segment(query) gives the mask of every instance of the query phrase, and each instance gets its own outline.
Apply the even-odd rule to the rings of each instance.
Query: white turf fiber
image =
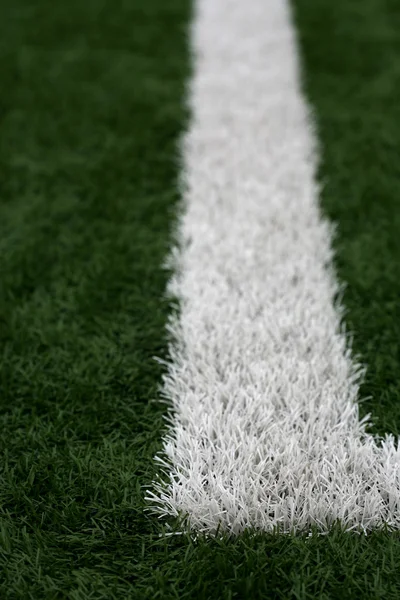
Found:
[[[163,396],[171,408],[164,444],[164,457],[156,456],[168,481],[157,480],[146,495],[151,511],[161,517],[188,514],[188,529],[214,534],[217,528],[237,535],[248,527],[270,532],[277,527],[283,532],[306,530],[314,523],[324,533],[338,518],[347,530],[367,531],[387,523],[398,529],[400,522],[400,452],[392,435],[380,441],[367,434],[356,403],[362,370],[352,357],[347,339],[340,325],[343,311],[334,299],[340,290],[332,269],[331,226],[320,217],[316,180],[316,138],[300,88],[296,41],[287,3],[282,0],[198,0],[193,23],[194,76],[190,86],[191,125],[183,141],[183,205],[178,227],[178,242],[170,260],[175,270],[168,290],[180,299],[180,311],[171,317],[168,328],[171,335],[170,361],[163,385]]]

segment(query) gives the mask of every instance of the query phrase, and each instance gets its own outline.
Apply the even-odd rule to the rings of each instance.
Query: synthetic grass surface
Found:
[[[170,214],[176,199],[176,139],[183,125],[182,86],[189,70],[185,38],[189,6],[182,0],[142,2],[71,2],[67,3],[6,1],[0,27],[1,50],[0,241],[1,287],[0,307],[1,375],[1,529],[0,598],[105,597],[140,597],[147,592],[132,591],[132,579],[143,572],[144,544],[157,527],[144,516],[141,485],[150,482],[154,474],[152,457],[160,446],[163,407],[150,402],[156,398],[161,368],[151,357],[165,355],[164,326],[168,308],[162,298],[167,275],[160,267],[169,246]],[[148,571],[154,559],[146,553]]]
[[[154,455],[161,447],[164,406],[155,402],[162,369],[151,357],[166,357],[165,321],[170,307],[162,298],[168,274],[160,268],[168,250],[177,194],[177,140],[186,120],[183,105],[184,82],[190,72],[186,34],[190,8],[188,0],[108,1],[53,3],[48,1],[4,0],[0,25],[0,343],[1,353],[0,598],[45,599],[262,598],[398,598],[400,591],[400,546],[398,534],[375,533],[365,538],[336,532],[322,537],[243,536],[230,540],[192,541],[186,537],[159,538],[162,526],[143,512],[143,486],[155,476]],[[364,84],[365,113],[358,130],[366,120],[371,147],[384,134],[397,144],[396,108],[391,100],[397,81],[398,35],[389,3],[336,1],[334,11],[320,0],[297,1],[297,15],[308,72],[308,86],[321,125],[325,175],[331,179],[323,203],[334,214],[335,202],[342,202],[343,190],[371,189],[367,178],[375,172],[373,155],[390,178],[379,198],[387,216],[395,204],[398,181],[389,143],[384,166],[374,151],[361,153],[355,142],[329,147],[344,113],[356,121],[357,102],[352,97]],[[363,289],[364,273],[380,271],[374,264],[386,242],[378,234],[395,228],[395,217],[387,217],[388,228],[376,227],[368,243],[379,249],[363,261],[364,252],[345,250],[352,239],[351,219],[362,226],[361,210],[381,214],[371,199],[368,210],[362,205],[347,216],[348,239],[341,229],[338,264],[350,284],[346,299],[355,331],[367,321],[360,307],[360,324],[353,316],[351,289]],[[376,32],[375,52],[387,58],[377,67],[386,99],[374,113],[371,97],[374,80],[363,75],[364,61],[346,67],[349,56],[366,56],[366,37]],[[398,327],[394,310],[380,308],[374,300],[382,324],[375,330],[392,343],[380,348],[381,374],[394,359],[392,329]],[[394,284],[396,239],[389,238],[386,280]],[[322,81],[329,76],[336,95],[331,104]],[[356,343],[364,357],[378,357],[362,345],[363,337]],[[348,68],[348,88],[341,96],[338,89]],[[370,374],[371,385],[382,391],[387,388]],[[328,166],[337,155],[346,169]],[[363,298],[367,302],[375,288],[370,286]],[[377,315],[368,311],[369,328]],[[355,283],[350,276],[353,270],[360,274]],[[349,32],[343,20],[352,17]]]
[[[371,413],[373,418],[371,433],[400,435],[400,168],[398,158],[400,132],[400,4],[394,0],[341,0],[328,4],[322,0],[294,0],[298,34],[303,55],[305,87],[315,112],[322,149],[320,178],[323,185],[321,203],[324,212],[338,227],[335,245],[336,267],[340,280],[348,285],[343,300],[348,312],[346,320],[347,328],[353,335],[353,351],[367,367],[366,380],[360,391],[360,415]]]

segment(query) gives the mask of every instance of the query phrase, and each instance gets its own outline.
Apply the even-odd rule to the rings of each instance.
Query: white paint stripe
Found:
[[[324,531],[338,518],[346,527],[367,530],[387,522],[400,526],[400,452],[390,436],[378,447],[359,419],[356,401],[361,371],[352,361],[340,326],[340,309],[332,302],[338,289],[331,267],[331,230],[319,213],[315,179],[314,136],[300,90],[295,41],[287,4],[282,0],[199,0],[193,30],[195,73],[191,88],[192,125],[184,140],[184,209],[179,225],[179,247],[173,258],[175,273],[169,289],[181,299],[181,315],[172,317],[168,327],[174,339],[163,393],[175,410],[165,442],[167,485],[157,482],[147,497],[157,515],[189,514],[191,529],[214,533],[218,526],[236,534],[248,526],[268,531],[277,525],[284,531],[305,529],[315,522]]]

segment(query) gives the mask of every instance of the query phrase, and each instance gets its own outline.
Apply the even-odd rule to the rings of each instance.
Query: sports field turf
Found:
[[[334,530],[327,536],[246,534],[233,538],[191,540],[189,536],[164,537],[165,527],[146,512],[142,486],[149,485],[157,472],[153,457],[160,448],[166,407],[157,401],[163,368],[153,357],[167,358],[166,320],[171,307],[164,295],[168,274],[161,266],[169,250],[179,193],[177,188],[180,166],[178,140],[186,124],[185,85],[191,73],[187,39],[191,8],[189,0],[131,0],[52,3],[47,0],[3,0],[0,29],[0,383],[2,454],[0,488],[0,599],[200,599],[269,598],[317,599],[398,598],[400,594],[400,538],[398,532],[373,532],[366,537]],[[348,326],[354,334],[354,348],[368,368],[362,396],[373,396],[360,406],[376,420],[374,432],[400,434],[400,336],[399,285],[400,174],[397,158],[400,136],[400,108],[397,101],[400,83],[400,11],[395,0],[338,0],[330,5],[322,0],[295,0],[294,6],[307,94],[316,114],[321,145],[322,210],[339,225],[335,247],[338,276],[348,286],[344,296]]]
[[[396,159],[400,138],[400,104],[396,101],[400,90],[400,6],[392,0],[383,3],[377,0],[326,3],[321,0],[295,0],[297,28],[304,59],[304,75],[309,99],[315,110],[322,150],[321,180],[324,186],[321,196],[321,204],[326,213],[338,227],[335,247],[337,272],[341,281],[348,285],[343,301],[348,311],[347,325],[354,338],[354,350],[368,367],[365,382],[361,389],[361,415],[371,412],[375,425],[371,431],[383,435],[390,432],[398,436],[400,432],[400,171]]]

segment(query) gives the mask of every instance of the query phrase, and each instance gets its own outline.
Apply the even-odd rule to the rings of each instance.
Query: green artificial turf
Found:
[[[136,576],[147,590],[145,576],[153,562],[147,546],[150,534],[160,528],[143,513],[142,485],[150,483],[155,473],[152,458],[161,445],[164,407],[156,403],[161,369],[152,356],[166,357],[164,327],[169,308],[163,297],[168,275],[160,268],[168,249],[172,210],[176,201],[177,139],[186,120],[181,100],[189,63],[185,38],[190,7],[185,0],[153,1],[128,0],[55,3],[48,0],[5,0],[1,7],[7,17],[0,20],[0,93],[1,110],[0,161],[0,260],[1,270],[0,331],[1,367],[0,598],[103,598],[146,597],[133,586]]]
[[[321,203],[324,213],[338,226],[335,243],[336,267],[339,279],[347,284],[343,300],[347,311],[346,324],[353,337],[353,351],[367,367],[366,379],[360,391],[360,415],[371,413],[373,420],[370,433],[400,435],[400,163],[398,159],[400,144],[400,3],[396,0],[337,0],[328,3],[324,0],[294,0],[298,34],[304,62],[304,83],[310,101],[314,108],[322,149],[320,179],[323,184]]]
[[[154,454],[160,449],[165,406],[156,401],[163,368],[152,357],[167,358],[165,323],[170,307],[163,296],[168,275],[161,267],[169,248],[178,192],[178,139],[185,125],[184,86],[190,71],[187,34],[191,8],[189,0],[71,0],[67,3],[44,0],[3,0],[0,24],[0,378],[1,459],[0,464],[0,598],[45,600],[184,599],[224,600],[268,598],[319,599],[398,598],[400,594],[400,541],[398,533],[375,532],[365,538],[336,530],[327,536],[244,535],[234,539],[192,541],[187,535],[166,537],[158,519],[144,512],[143,487],[155,477]],[[357,349],[370,368],[364,393],[373,393],[379,427],[396,432],[396,414],[399,316],[396,312],[396,264],[398,216],[394,215],[399,184],[395,150],[400,132],[395,96],[400,74],[400,38],[396,5],[376,0],[338,0],[331,6],[321,0],[295,0],[307,75],[306,86],[315,107],[322,138],[324,162],[321,171],[327,183],[322,202],[330,216],[341,221],[337,245],[339,275],[350,283],[345,299]]]

